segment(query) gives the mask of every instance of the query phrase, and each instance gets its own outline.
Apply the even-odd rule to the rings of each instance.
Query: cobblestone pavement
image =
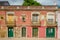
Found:
[[[60,39],[52,38],[0,38],[0,40],[60,40]]]

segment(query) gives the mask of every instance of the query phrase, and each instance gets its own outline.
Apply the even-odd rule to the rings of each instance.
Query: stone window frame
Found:
[[[50,23],[48,20],[50,19],[53,19],[53,24],[55,19],[55,13],[54,12],[47,12],[47,22]],[[49,18],[49,15],[51,15],[50,17],[52,18]],[[53,16],[52,15],[53,15]],[[52,17],[51,16],[52,16]],[[53,18],[54,17],[54,18]]]
[[[38,23],[40,20],[40,12],[33,11],[31,15],[31,19],[32,23],[33,21],[32,15],[34,14],[38,14]]]
[[[6,20],[8,20],[7,16],[8,18],[8,14],[13,14],[14,16],[14,20],[15,18],[15,12],[11,11],[7,11],[6,14]]]

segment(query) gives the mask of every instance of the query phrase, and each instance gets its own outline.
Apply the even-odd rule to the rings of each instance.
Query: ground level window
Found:
[[[26,28],[24,26],[22,29],[22,37],[26,37]]]
[[[33,28],[32,31],[32,36],[34,37],[38,37],[38,28]]]
[[[46,37],[55,37],[55,28],[46,28]]]

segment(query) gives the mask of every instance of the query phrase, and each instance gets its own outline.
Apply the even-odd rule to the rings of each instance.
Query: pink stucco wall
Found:
[[[6,20],[6,15],[5,11],[0,11],[0,15],[2,15],[4,19],[2,20],[0,20],[0,24],[3,26],[6,26],[5,21],[6,23],[5,18]]]
[[[58,28],[56,26],[56,38],[58,38]]]
[[[27,28],[27,37],[32,37],[32,26],[31,26],[31,12],[33,12],[33,11],[22,11],[21,9],[20,11],[15,11],[15,15],[17,19],[16,22],[17,27],[18,25],[27,25],[26,29]],[[46,38],[46,27],[47,27],[47,25],[43,26],[46,21],[46,20],[42,20],[40,21],[41,22],[41,26],[40,27],[38,27],[38,36],[39,38]],[[21,15],[24,14],[26,15],[26,22],[22,22]],[[46,15],[48,11],[37,11],[40,12],[40,14],[46,16]],[[28,25],[27,24],[28,24]],[[57,33],[56,33],[57,34]],[[57,37],[57,36],[56,36]]]
[[[31,12],[29,11],[16,11],[15,14],[17,18],[16,24],[19,25],[19,24],[22,25],[30,25],[31,23]],[[24,14],[26,15],[26,22],[22,22],[22,20],[21,15]]]
[[[39,38],[45,38],[45,30],[46,28],[42,26],[43,27],[39,27]]]
[[[16,21],[16,25],[23,24],[24,25],[28,25],[26,24],[31,25],[31,16],[32,12],[33,12],[35,11],[15,11],[15,15],[17,20]],[[22,20],[21,15],[24,14],[26,15],[26,22],[22,22]],[[36,11],[36,12],[40,12],[40,14],[45,15],[46,13],[46,11]],[[44,22],[41,23],[41,24],[42,25]],[[41,21],[42,21],[42,20],[41,19]]]
[[[33,12],[33,11],[22,11],[22,10],[19,10],[19,11],[12,11],[15,12],[16,24],[18,28],[19,26],[21,26],[21,25],[26,25],[27,27],[26,28],[27,28],[27,37],[30,37],[31,38],[32,37],[32,26],[31,26],[31,12]],[[47,25],[46,26],[43,26],[44,25],[45,20],[41,20],[41,26],[40,27],[38,27],[38,36],[39,38],[45,38],[46,37],[46,27],[47,27]],[[6,19],[6,11],[0,11],[0,15],[3,15],[4,16],[4,20],[0,20],[0,24],[2,24],[2,26],[7,25],[5,24],[5,19]],[[21,15],[24,14],[26,15],[26,22],[22,22]],[[40,12],[42,15],[46,16],[47,11],[37,11]],[[57,38],[57,32],[59,32],[57,31],[58,28],[56,29],[56,38]],[[20,25],[18,26],[18,25]]]
[[[32,36],[32,28],[33,27],[29,26],[25,28],[27,28],[27,37],[31,38]]]

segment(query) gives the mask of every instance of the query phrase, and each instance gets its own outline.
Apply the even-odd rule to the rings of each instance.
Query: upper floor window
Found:
[[[54,22],[55,16],[53,12],[48,12],[47,15],[47,21],[50,23]]]
[[[7,18],[7,21],[14,21],[14,12],[7,12],[7,16],[6,14]]]
[[[40,16],[39,12],[33,12],[32,15],[32,21],[34,22],[38,22],[39,20],[39,14]]]

